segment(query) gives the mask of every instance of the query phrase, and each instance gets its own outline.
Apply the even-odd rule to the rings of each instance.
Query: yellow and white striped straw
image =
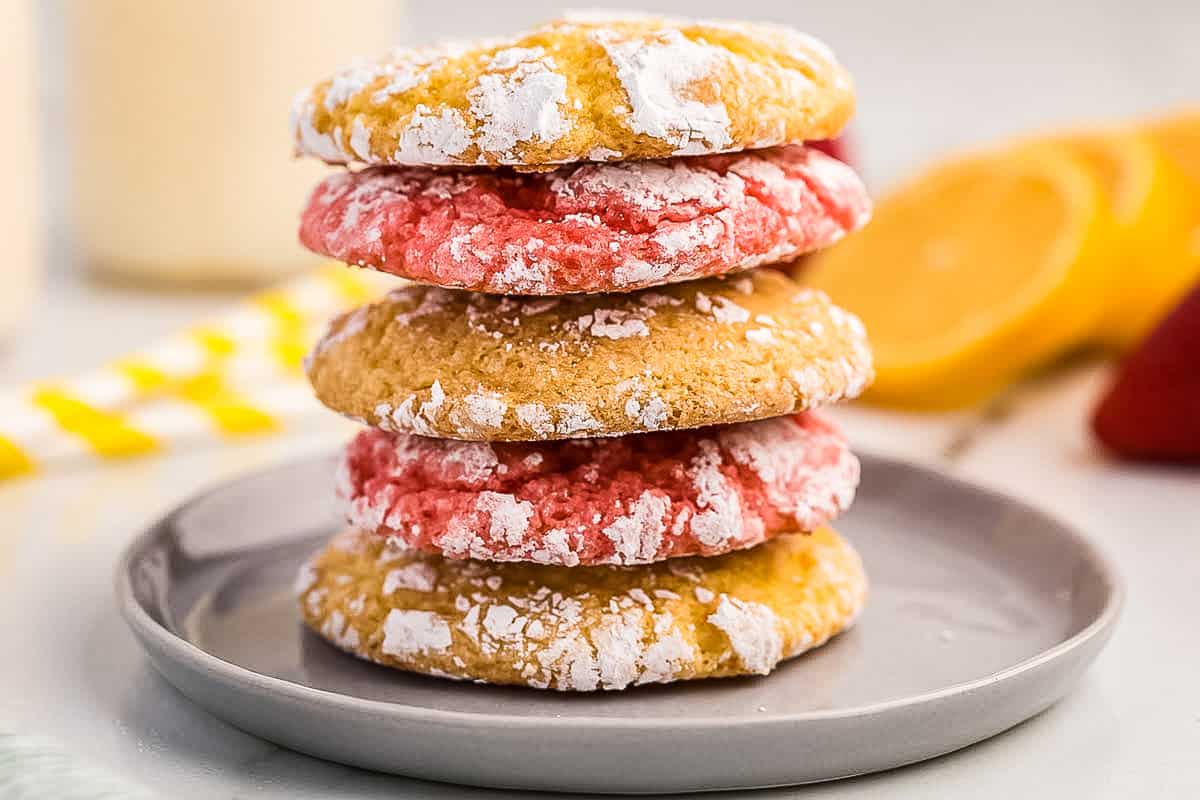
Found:
[[[81,376],[0,391],[0,480],[80,459],[109,460],[162,451],[180,442],[199,439],[223,439],[280,430],[288,423],[319,409],[303,377],[302,360],[331,317],[380,296],[396,279],[330,262],[309,274],[253,296],[210,323],[199,325]]]

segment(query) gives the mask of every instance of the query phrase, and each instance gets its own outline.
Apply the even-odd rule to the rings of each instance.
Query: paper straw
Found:
[[[309,274],[250,297],[216,319],[194,327],[82,375],[62,380],[46,381],[0,391],[0,479],[72,462],[123,458],[158,452],[185,441],[220,440],[275,431],[319,409],[303,377],[302,359],[333,316],[375,298],[399,283],[396,279],[330,262]]]

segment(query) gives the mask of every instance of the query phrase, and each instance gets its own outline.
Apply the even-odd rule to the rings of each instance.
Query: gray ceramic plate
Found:
[[[873,584],[868,609],[855,629],[763,678],[709,681],[586,695],[463,684],[389,671],[344,655],[301,627],[289,588],[298,564],[336,529],[329,502],[332,460],[298,462],[239,480],[186,503],[133,542],[118,568],[120,608],[158,670],[187,697],[234,725],[285,746],[335,761],[424,778],[497,787],[599,792],[658,792],[776,786],[832,779],[895,767],[965,747],[1039,713],[1067,693],[1109,638],[1121,605],[1121,586],[1112,566],[1084,537],[1018,502],[903,463],[868,457],[858,502],[838,527],[861,550]]]

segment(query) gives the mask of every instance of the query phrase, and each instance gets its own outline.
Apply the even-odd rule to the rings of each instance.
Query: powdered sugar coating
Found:
[[[575,166],[544,173],[486,172],[438,173],[418,168],[377,168],[331,176],[314,190],[302,218],[300,238],[308,248],[346,262],[437,285],[508,294],[558,295],[563,293],[620,291],[720,274],[789,259],[830,245],[867,222],[871,206],[865,187],[849,167],[815,150],[793,145],[735,155]]]
[[[400,656],[447,649],[452,641],[448,625],[436,614],[429,611],[392,609],[384,622],[384,638],[380,649],[386,654]]]
[[[768,607],[762,604],[743,601],[721,594],[717,609],[707,617],[709,622],[723,631],[729,639],[730,645],[748,672],[759,674],[767,674],[781,658],[783,643],[778,631],[775,613]]]
[[[290,122],[296,149],[331,163],[450,165],[549,165],[580,161],[701,154],[829,138],[837,133],[852,113],[854,98],[850,80],[829,49],[815,40],[780,26],[659,18],[647,15],[586,21],[558,20],[504,40],[440,44],[413,50],[396,50],[377,62],[359,62],[296,96]]]
[[[449,560],[412,550],[393,551],[375,536],[352,531],[343,534],[310,564],[316,582],[299,593],[300,607],[307,624],[339,648],[388,666],[451,678],[523,685],[567,691],[618,690],[637,685],[725,675],[765,674],[779,661],[817,646],[852,623],[864,602],[865,584],[860,561],[849,545],[827,528],[806,536],[782,536],[750,550],[710,558],[678,559],[640,567],[556,567]],[[430,584],[384,592],[385,577],[398,569],[433,576]]]
[[[632,435],[627,437],[523,444],[465,442],[370,430],[360,433],[346,449],[337,486],[338,502],[349,524],[398,544],[452,557],[574,566],[581,564],[643,564],[678,556],[713,555],[753,546],[781,532],[816,529],[850,506],[859,477],[859,465],[836,426],[811,412],[799,415],[697,430]]]
[[[483,151],[499,153],[502,161],[510,162],[518,157],[515,149],[518,144],[539,141],[549,144],[557,141],[569,130],[569,124],[562,112],[567,103],[566,81],[552,58],[547,57],[543,48],[525,48],[513,47],[495,53],[490,59],[488,72],[480,76],[476,86],[467,93],[470,113],[481,122],[476,143]]]
[[[707,102],[694,98],[696,85],[713,81],[718,66],[725,56],[722,50],[706,43],[690,40],[677,30],[667,29],[647,41],[624,37],[614,32],[599,30],[593,34],[615,66],[617,77],[626,91],[631,106],[627,123],[632,131],[669,142],[677,155],[725,151],[732,143],[729,116],[723,103],[716,99]]]
[[[382,589],[383,595],[388,595],[400,588],[428,592],[433,590],[436,578],[436,573],[429,565],[419,562],[415,562],[390,570],[385,577]]]

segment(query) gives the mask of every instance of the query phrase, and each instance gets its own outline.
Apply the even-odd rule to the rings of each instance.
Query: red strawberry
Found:
[[[1200,288],[1198,284],[1122,364],[1115,382],[1093,416],[1093,429],[1099,440],[1119,456],[1135,459],[1200,463]]]

